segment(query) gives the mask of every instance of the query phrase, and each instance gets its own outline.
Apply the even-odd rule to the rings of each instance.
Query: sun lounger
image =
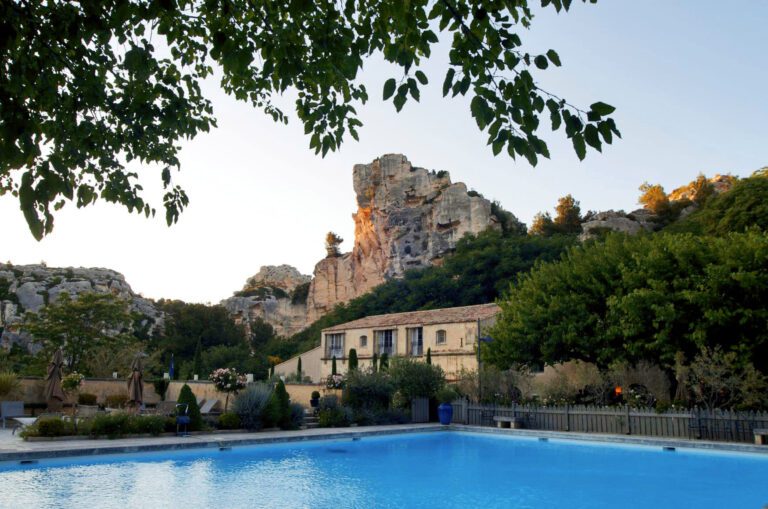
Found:
[[[23,401],[2,401],[0,404],[0,418],[2,418],[2,427],[6,429],[6,420],[21,417],[23,418],[25,416],[24,411],[24,405]]]
[[[19,430],[36,423],[40,419],[53,417],[60,418],[62,417],[62,414],[56,413],[44,413],[34,417],[19,417],[11,418],[16,424],[12,432],[13,435]]]
[[[217,413],[221,413],[214,410],[220,403],[218,399],[208,399],[203,402],[200,407],[200,411],[201,415],[208,415]]]

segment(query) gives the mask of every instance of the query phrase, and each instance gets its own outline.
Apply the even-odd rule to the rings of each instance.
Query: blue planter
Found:
[[[453,412],[453,406],[449,403],[443,403],[438,406],[438,415],[440,423],[444,425],[448,425],[451,423]]]

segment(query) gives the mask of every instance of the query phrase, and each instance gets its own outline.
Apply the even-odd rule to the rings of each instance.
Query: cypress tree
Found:
[[[349,353],[349,370],[350,372],[354,371],[358,369],[358,359],[356,349],[352,348]]]
[[[386,352],[381,355],[380,362],[380,370],[385,372],[388,368],[388,355]]]
[[[302,379],[302,362],[301,357],[299,357],[297,363],[297,374],[296,372],[297,377],[297,381],[301,381]]]
[[[201,360],[202,348],[201,339],[199,338],[197,342],[195,351],[194,355],[193,366],[193,374],[201,375],[202,369],[202,358]]]
[[[331,373],[332,375],[336,375],[337,373],[337,363],[335,355],[332,359],[332,366]]]
[[[426,356],[426,363],[430,365],[432,364],[431,357],[431,348],[428,348]]]
[[[270,377],[270,378],[274,377],[275,373],[275,366],[273,365],[271,365],[269,373]]]
[[[202,427],[203,423],[202,418],[197,400],[190,387],[186,384],[184,384],[181,389],[178,396],[177,401],[178,404],[188,404],[188,414],[190,418],[189,431],[199,431]]]
[[[376,353],[374,353],[372,359],[372,368],[373,372],[376,372],[378,368],[378,354]]]

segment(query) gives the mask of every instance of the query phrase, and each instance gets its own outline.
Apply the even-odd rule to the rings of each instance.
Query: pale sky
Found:
[[[537,211],[553,209],[558,197],[572,193],[584,210],[636,209],[639,185],[646,181],[663,184],[668,191],[695,178],[697,174],[731,173],[743,177],[768,163],[765,147],[768,140],[768,50],[764,28],[768,15],[768,1],[736,0],[726,3],[713,0],[646,0],[642,2],[604,0],[593,6],[574,2],[572,12],[558,16],[548,10],[534,18],[534,28],[521,36],[532,54],[556,49],[564,67],[536,73],[544,87],[583,107],[600,100],[616,106],[615,118],[624,137],[599,154],[590,150],[585,161],[579,162],[562,132],[546,134],[553,158],[534,167],[503,155],[494,158],[469,113],[468,99],[442,99],[441,87],[446,67],[445,46],[422,67],[430,80],[419,103],[409,102],[400,114],[380,99],[383,82],[397,71],[378,59],[369,61],[362,75],[372,100],[358,110],[365,125],[360,130],[360,143],[349,138],[340,151],[323,159],[313,153],[291,108],[292,100],[286,96],[285,104],[291,120],[288,126],[278,125],[257,111],[222,94],[213,80],[204,87],[214,106],[220,128],[182,144],[182,171],[174,177],[186,190],[192,201],[176,226],[166,227],[159,193],[153,202],[159,213],[153,220],[130,214],[122,208],[105,203],[79,210],[69,205],[57,215],[54,232],[39,243],[33,239],[13,197],[0,198],[2,242],[0,260],[21,264],[45,262],[50,266],[107,267],[123,273],[133,290],[148,297],[215,303],[233,293],[263,265],[288,263],[309,275],[324,253],[324,234],[331,229],[347,239],[341,249],[349,251],[354,236],[351,215],[356,209],[351,170],[355,163],[368,163],[384,153],[404,153],[415,166],[449,171],[454,182],[461,181],[501,204],[528,224]],[[145,188],[160,188],[159,172],[152,168],[139,168]]]

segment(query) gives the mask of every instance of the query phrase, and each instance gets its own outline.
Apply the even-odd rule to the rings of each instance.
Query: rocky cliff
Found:
[[[22,265],[0,264],[0,347],[9,349],[14,343],[34,351],[36,347],[27,336],[18,330],[25,312],[36,312],[45,305],[55,302],[64,291],[73,297],[83,292],[111,293],[129,301],[132,309],[142,315],[143,319],[140,325],[147,334],[152,334],[157,327],[161,327],[163,320],[162,315],[149,300],[133,293],[122,274],[108,269],[96,268],[51,268],[41,265]]]
[[[499,221],[492,211],[492,203],[462,183],[452,183],[448,171],[437,172],[415,167],[402,154],[387,154],[368,164],[355,165],[353,169],[353,184],[356,195],[357,210],[352,216],[355,223],[355,237],[351,252],[337,253],[330,249],[326,258],[316,264],[312,277],[300,275],[295,268],[284,266],[279,267],[281,274],[291,274],[294,285],[277,293],[270,289],[279,287],[273,280],[281,277],[260,277],[259,274],[274,274],[277,267],[265,267],[252,279],[259,284],[248,286],[233,297],[221,302],[236,316],[247,323],[258,316],[271,323],[279,334],[289,335],[300,330],[330,311],[334,306],[364,294],[388,279],[402,277],[406,270],[421,268],[441,263],[442,258],[453,250],[458,240],[468,233],[478,233],[488,228],[500,228]],[[311,279],[304,303],[304,286]],[[252,292],[246,297],[242,292]]]

